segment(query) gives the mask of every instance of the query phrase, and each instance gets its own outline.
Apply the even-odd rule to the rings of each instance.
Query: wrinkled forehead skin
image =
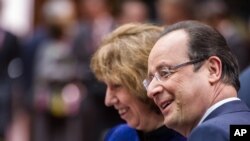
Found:
[[[156,67],[160,65],[161,64],[166,64],[166,65],[184,62],[185,61],[187,61],[188,57],[188,34],[183,30],[178,30],[171,32],[166,35],[162,36],[156,43],[152,49],[149,55],[148,64],[148,71],[150,72],[155,71]]]

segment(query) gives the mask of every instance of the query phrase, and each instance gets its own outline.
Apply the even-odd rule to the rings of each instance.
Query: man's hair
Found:
[[[222,63],[222,74],[221,78],[222,82],[226,83],[227,84],[233,85],[237,91],[238,91],[240,87],[239,76],[239,70],[238,63],[236,58],[232,53],[226,42],[225,38],[216,30],[213,28],[205,24],[201,23],[197,21],[183,21],[172,25],[166,28],[161,35],[161,37],[173,31],[179,30],[183,30],[187,33],[189,37],[188,46],[188,55],[190,60],[197,59],[206,59],[210,57],[211,56],[215,56],[219,57]],[[200,68],[202,63],[197,63],[195,66],[195,71],[196,71]]]
[[[149,54],[154,44],[157,40],[164,28],[159,27],[149,24],[130,23],[121,26],[116,29],[109,35],[104,38],[99,49],[95,53],[91,60],[91,64],[90,66],[95,75],[98,80],[116,84],[120,84],[129,90],[129,92],[137,97],[148,105],[156,109],[154,106],[153,101],[147,97],[145,88],[143,87],[142,80],[146,77],[147,73],[147,62]]]

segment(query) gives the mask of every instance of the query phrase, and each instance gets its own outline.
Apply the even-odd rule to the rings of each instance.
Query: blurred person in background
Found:
[[[158,0],[156,3],[156,12],[158,19],[159,24],[164,25],[170,25],[180,21],[186,20],[190,20],[195,18],[194,13],[194,0]]]
[[[131,141],[182,141],[186,140],[178,133],[168,128],[163,125],[163,116],[161,115],[159,110],[147,96],[142,84],[142,80],[146,75],[148,55],[152,47],[162,30],[162,28],[147,24],[133,24],[129,23],[121,26],[116,29],[108,36],[104,38],[102,43],[92,58],[91,63],[91,68],[98,79],[106,84],[107,88],[105,98],[105,106],[113,106],[118,112],[121,118],[126,121],[126,124],[120,124],[110,130],[106,135],[104,141],[122,141],[126,140]]]
[[[216,28],[225,38],[228,43],[228,44],[231,49],[233,54],[237,56],[240,71],[243,71],[250,63],[250,52],[249,37],[247,37],[247,27],[246,23],[242,22],[242,20],[240,20],[240,17],[234,18],[228,7],[228,5],[222,0],[208,0],[206,1],[201,1],[197,9],[197,19]]]
[[[250,109],[250,86],[249,88],[250,84],[250,66],[249,66],[244,70],[243,70],[239,77],[241,86],[240,89],[238,93],[238,96],[243,102],[244,100]]]
[[[117,20],[120,25],[125,23],[134,22],[144,23],[149,22],[149,9],[145,2],[141,0],[121,0],[123,1],[119,1],[119,5],[120,9],[119,13],[120,13]]]
[[[80,80],[77,76],[77,67],[75,55],[74,55],[72,50],[73,46],[73,41],[75,22],[75,8],[73,2],[66,0],[55,0],[46,2],[43,6],[43,14],[45,22],[43,35],[42,38],[34,38],[36,45],[31,42],[29,50],[34,48],[33,64],[32,85],[31,89],[32,97],[32,105],[33,111],[32,115],[31,136],[31,141],[72,141],[70,140],[78,141],[82,141],[82,129],[81,125],[83,120],[81,116],[81,105],[86,93],[85,87],[81,84]],[[27,51],[26,53],[32,53]]]
[[[16,65],[20,65],[18,66],[21,67],[20,64],[16,64],[20,61],[17,61],[19,59],[20,60],[21,54],[21,47],[20,42],[18,37],[12,33],[0,27],[0,140],[4,140],[6,139],[6,135],[11,123],[13,116],[12,117],[12,112],[13,100],[15,92],[15,84],[17,79],[16,78],[20,75],[15,73],[21,73],[21,68],[18,68]],[[2,0],[0,0],[0,13],[1,13],[3,6]]]
[[[82,115],[83,121],[82,126],[84,127],[83,132],[82,130],[85,141],[97,141],[101,140],[103,133],[109,128],[118,123],[121,123],[122,121],[119,116],[114,109],[108,108],[103,103],[105,95],[105,85],[97,80],[91,71],[89,66],[91,57],[98,47],[102,38],[112,31],[117,25],[117,23],[112,14],[112,9],[110,5],[110,0],[80,0],[79,6],[80,8],[81,16],[76,28],[76,35],[73,41],[73,52],[76,58],[77,68],[77,74],[81,81],[86,87],[87,91],[87,95],[81,106],[82,108]]]

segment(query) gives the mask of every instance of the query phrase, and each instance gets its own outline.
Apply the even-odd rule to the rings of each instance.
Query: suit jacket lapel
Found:
[[[243,102],[239,100],[234,100],[236,101],[232,101],[224,104],[219,107],[213,111],[207,116],[203,122],[205,122],[207,120],[218,116],[221,115],[229,113],[240,112],[248,111],[248,112],[250,111],[246,104]]]

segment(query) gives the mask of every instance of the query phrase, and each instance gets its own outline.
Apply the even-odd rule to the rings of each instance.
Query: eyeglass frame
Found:
[[[160,71],[155,72],[154,75],[153,75],[151,80],[147,79],[144,79],[143,81],[143,85],[147,91],[148,87],[154,78],[156,78],[157,81],[162,82],[162,78],[167,78],[174,73],[180,68],[186,66],[198,63],[205,60],[207,58],[199,58],[201,59],[196,59],[185,62],[174,66],[166,67],[162,67]],[[164,70],[166,71],[164,72],[168,73],[163,76],[160,75],[159,72],[163,71]]]

